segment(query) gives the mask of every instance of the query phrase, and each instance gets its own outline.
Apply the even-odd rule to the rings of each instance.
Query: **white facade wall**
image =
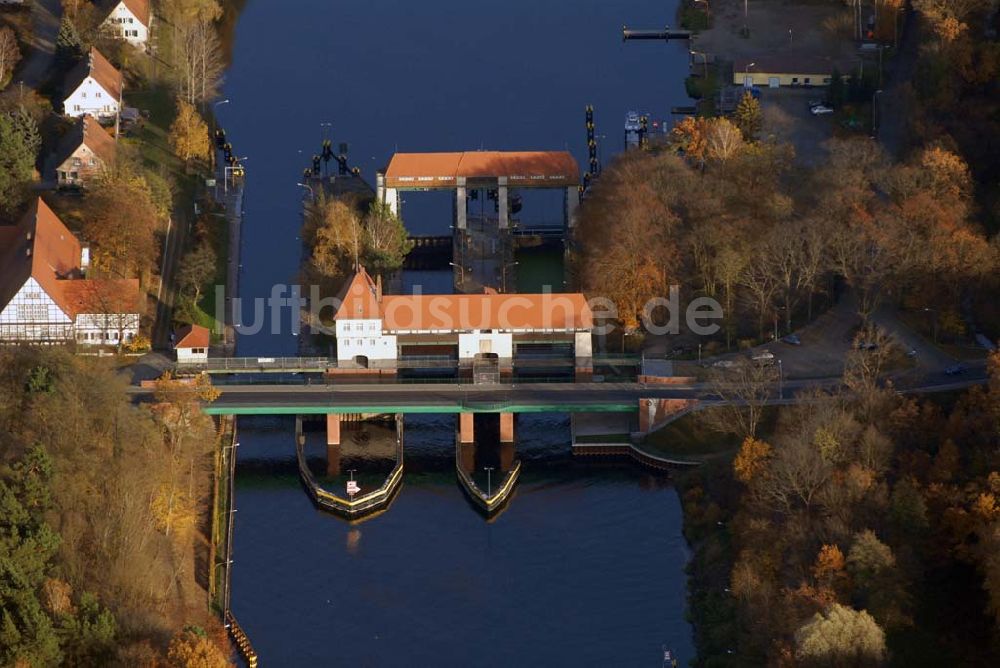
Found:
[[[92,77],[88,77],[64,101],[64,114],[71,117],[78,117],[89,114],[97,118],[113,118],[119,111],[119,97],[120,91],[105,91]]]
[[[494,332],[482,332],[478,330],[459,334],[459,360],[465,360],[474,359],[479,353],[491,353],[502,359],[511,359],[513,355],[513,337],[512,333]]]
[[[176,348],[176,355],[178,364],[203,364],[207,362],[208,358],[208,348]]]
[[[72,321],[48,295],[34,278],[29,278],[0,313],[0,340],[46,342],[71,340],[73,336]]]
[[[140,318],[139,314],[79,314],[76,319],[75,326],[75,337],[78,343],[89,345],[116,345],[130,342],[138,333]]]
[[[395,361],[397,357],[397,339],[395,335],[387,335],[382,333],[382,323],[381,319],[366,320],[358,319],[356,320],[339,320],[335,322],[338,361],[350,361],[359,356],[363,356],[371,362]]]
[[[128,42],[134,46],[144,50],[149,36],[149,28],[142,23],[123,3],[119,3],[116,8],[112,10],[104,24],[115,36]]]
[[[96,155],[86,144],[81,144],[67,160],[56,168],[58,186],[76,186],[83,185],[87,179],[105,167],[103,160]]]
[[[592,349],[592,334],[589,332],[576,332],[575,334],[574,349],[576,358],[589,358],[593,356]]]

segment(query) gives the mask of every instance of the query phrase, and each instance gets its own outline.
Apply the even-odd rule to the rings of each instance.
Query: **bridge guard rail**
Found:
[[[302,433],[302,423],[300,415],[296,419],[296,451],[300,476],[306,489],[316,506],[351,520],[359,520],[378,513],[388,508],[401,486],[403,474],[403,423],[402,414],[396,414],[397,440],[396,464],[382,485],[378,489],[351,499],[345,499],[325,489],[318,484],[308,467],[304,450],[305,440]]]

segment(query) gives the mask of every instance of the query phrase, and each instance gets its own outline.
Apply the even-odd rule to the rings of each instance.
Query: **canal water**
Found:
[[[407,473],[402,490],[387,513],[356,526],[314,510],[298,481],[290,418],[241,418],[237,471],[232,606],[266,665],[658,665],[665,645],[687,662],[693,655],[690,625],[685,620],[686,556],[679,500],[669,480],[628,465],[599,465],[570,458],[568,416],[519,416],[516,455],[525,463],[521,482],[508,509],[487,524],[464,499],[454,473],[454,416],[407,416],[405,427]],[[325,136],[349,144],[349,160],[369,178],[397,151],[568,149],[586,166],[584,106],[594,104],[603,160],[622,149],[624,115],[630,109],[668,118],[670,106],[686,104],[683,82],[689,58],[685,44],[621,43],[621,26],[658,27],[675,22],[676,1],[510,0],[500,5],[463,0],[346,2],[339,0],[248,0],[237,25],[220,118],[238,155],[246,156],[247,180],[240,286],[245,312],[252,312],[253,299],[271,296],[274,286],[298,281],[302,190],[295,185]],[[408,228],[415,234],[447,234],[452,211],[447,196],[407,193],[402,207]],[[257,334],[239,337],[237,354],[255,356],[295,355],[298,345],[287,308]],[[560,253],[535,252],[519,257],[518,282],[522,289],[560,282]],[[561,198],[525,197],[522,220],[546,225],[560,216]],[[450,272],[409,272],[403,285],[441,293],[450,283]],[[321,445],[311,463],[323,469]]]

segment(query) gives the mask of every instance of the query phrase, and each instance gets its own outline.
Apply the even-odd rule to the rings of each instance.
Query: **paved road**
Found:
[[[20,71],[15,74],[14,82],[22,82],[26,86],[37,90],[45,84],[54,71],[53,67],[56,41],[58,34],[62,8],[60,0],[34,0],[32,9],[33,29],[34,34],[30,52],[21,65]]]
[[[327,412],[331,408],[354,409],[377,408],[379,412],[391,412],[396,408],[429,412],[456,412],[461,409],[485,412],[508,410],[547,410],[555,412],[618,410],[634,410],[639,399],[697,399],[711,401],[717,397],[709,384],[670,385],[629,383],[504,384],[490,385],[368,385],[336,383],[308,385],[226,385],[218,387],[222,395],[207,409],[213,413],[275,413]],[[984,382],[986,377],[985,369],[975,368],[958,378],[944,376],[933,379],[923,386],[909,388],[909,392],[920,393],[956,390]],[[785,381],[780,397],[775,387],[774,400],[783,403],[792,402],[801,390],[819,387],[832,389],[840,386],[840,378]],[[138,398],[149,395],[152,389],[135,387],[130,390]]]
[[[922,24],[922,20],[911,11],[907,13],[903,34],[897,54],[888,67],[888,84],[878,96],[878,111],[880,118],[876,136],[888,153],[897,159],[901,159],[907,132],[908,105],[911,101],[907,93],[911,88],[911,83],[915,74]]]

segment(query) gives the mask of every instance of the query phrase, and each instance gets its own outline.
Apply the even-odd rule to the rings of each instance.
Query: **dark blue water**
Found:
[[[661,646],[668,645],[686,661],[693,657],[690,627],[684,619],[686,554],[678,499],[668,480],[628,466],[596,467],[571,460],[566,416],[519,416],[517,454],[524,462],[522,481],[508,509],[489,525],[468,504],[454,480],[454,416],[407,418],[405,486],[388,512],[355,528],[313,509],[297,480],[290,420],[257,418],[240,420],[232,606],[266,665],[599,665],[660,666]],[[350,144],[350,161],[369,177],[397,151],[569,149],[586,166],[584,105],[595,105],[603,158],[622,149],[624,115],[629,108],[667,117],[670,105],[685,104],[683,84],[688,58],[685,44],[621,43],[621,26],[658,27],[674,22],[675,1],[515,0],[504,2],[373,0],[367,2],[250,0],[239,22],[220,116],[238,155],[248,155],[246,216],[243,234],[241,293],[245,301],[269,296],[275,283],[295,283],[300,259],[301,190],[295,184],[325,135]],[[406,193],[403,211],[407,226],[415,233],[446,233],[451,213],[448,197]],[[260,334],[239,337],[238,355],[295,355],[298,343],[285,324],[272,334],[268,324]],[[547,222],[561,214],[561,199],[541,195],[525,199],[524,220]],[[426,293],[448,291],[451,274],[406,274],[405,288],[422,284]]]

